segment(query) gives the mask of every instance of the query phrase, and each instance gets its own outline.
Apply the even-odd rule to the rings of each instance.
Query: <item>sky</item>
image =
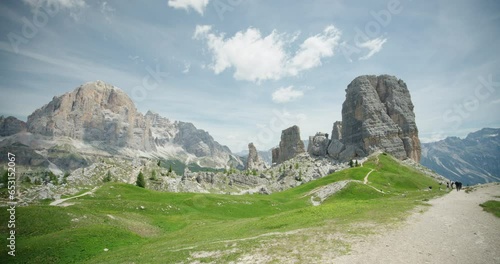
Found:
[[[59,96],[87,82],[101,80],[120,88],[128,94],[143,114],[150,110],[170,119],[191,122],[197,127],[207,131],[220,143],[236,152],[246,149],[250,141],[261,151],[278,145],[282,129],[298,124],[303,140],[319,132],[331,133],[333,122],[341,119],[341,111],[347,85],[358,76],[388,74],[402,79],[410,90],[421,142],[432,142],[452,135],[461,137],[484,127],[500,127],[500,2],[495,0],[462,1],[458,0],[436,1],[386,0],[374,1],[296,0],[153,0],[149,1],[77,0],[9,0],[0,2],[0,115],[13,116],[25,121],[32,112]]]

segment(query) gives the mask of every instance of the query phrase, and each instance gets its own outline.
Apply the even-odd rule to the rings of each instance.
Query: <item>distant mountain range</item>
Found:
[[[75,182],[80,181],[87,185],[109,172],[121,176],[120,181],[133,182],[138,172],[144,169],[152,172],[163,167],[172,167],[182,177],[158,189],[177,186],[179,182],[186,183],[182,190],[195,190],[191,181],[202,182],[206,177],[214,185],[213,176],[189,174],[189,169],[186,177],[182,176],[185,167],[204,171],[243,170],[247,160],[248,150],[234,155],[229,148],[218,143],[209,133],[186,122],[170,120],[151,111],[141,114],[126,93],[114,86],[100,81],[85,83],[70,92],[55,97],[48,103],[33,112],[25,122],[12,117],[0,117],[0,155],[7,156],[7,151],[17,154],[16,163],[20,172],[26,174],[22,179],[35,178],[49,171],[61,177],[70,173]],[[376,150],[382,150],[401,159],[409,158],[418,162],[420,155],[420,146],[416,130],[401,139],[398,133],[388,133],[387,139],[381,131],[396,131],[398,126],[389,116],[378,120],[388,126],[382,126],[366,123],[372,127],[363,134],[358,130],[365,125],[341,132],[343,123],[353,126],[352,118],[347,116],[343,122],[335,122],[331,141],[326,133],[318,133],[304,142],[299,149],[296,140],[300,140],[300,131],[298,127],[291,133],[282,132],[279,148],[284,161],[301,154],[326,162],[324,167],[305,176],[316,178],[328,174],[333,160],[340,161],[357,156],[362,157]],[[500,129],[486,128],[470,134],[464,139],[453,137],[437,142],[422,144],[421,164],[450,179],[468,184],[500,181]],[[350,90],[371,89],[372,93],[363,97],[370,98],[379,96],[374,92],[375,86],[385,95],[391,91],[405,91],[397,103],[405,106],[407,119],[413,124],[412,106],[406,87],[402,81],[389,76],[364,76],[361,81],[349,86]],[[351,145],[342,143],[342,134],[352,134],[352,131],[358,131],[363,143],[378,134],[380,142],[363,150],[358,143]],[[272,165],[277,149],[259,151],[254,147],[252,152],[268,165]],[[364,119],[368,120],[380,111],[368,104],[360,104],[358,108],[367,107]],[[303,153],[311,141],[315,143],[308,153]],[[382,107],[380,102],[374,99],[378,107]],[[273,176],[261,174],[264,178]],[[237,183],[243,180],[234,178]],[[2,159],[0,165],[6,164]],[[228,178],[228,184],[233,182]]]
[[[422,144],[422,153],[421,164],[454,181],[460,181],[465,184],[474,184],[500,181],[500,129],[496,128],[485,128],[478,131],[468,134],[464,140],[457,137],[449,137],[443,140],[435,142]]]

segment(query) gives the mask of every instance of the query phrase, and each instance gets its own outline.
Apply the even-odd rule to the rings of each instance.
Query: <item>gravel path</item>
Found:
[[[431,207],[423,213],[417,213],[408,218],[407,222],[397,229],[390,230],[380,235],[370,236],[363,241],[353,245],[351,254],[332,259],[333,263],[438,263],[442,264],[451,263],[477,264],[494,263],[500,263],[500,219],[485,211],[478,205],[488,200],[500,200],[500,184],[490,184],[479,187],[474,191],[469,193],[453,191],[445,196],[431,201]]]
[[[62,199],[58,199],[50,203],[51,206],[64,206],[73,205],[71,204],[63,204],[68,200],[69,200],[84,196],[89,195],[94,193],[99,187],[94,187],[92,190],[79,195],[67,198]]]
[[[370,172],[368,172],[364,179],[363,183],[366,185],[368,182],[368,178],[370,174],[375,170],[373,169],[371,169]]]

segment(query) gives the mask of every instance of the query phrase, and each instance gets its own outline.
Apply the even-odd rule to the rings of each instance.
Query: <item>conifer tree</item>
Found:
[[[142,172],[143,171],[139,172],[136,183],[136,185],[140,187],[145,188],[146,183]]]

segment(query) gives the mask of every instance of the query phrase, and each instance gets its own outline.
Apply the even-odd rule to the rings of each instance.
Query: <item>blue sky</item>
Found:
[[[328,1],[172,0],[150,1],[31,0],[0,2],[0,115],[12,115],[24,120],[36,109],[49,102],[53,97],[71,91],[85,82],[102,80],[125,90],[142,113],[151,110],[171,119],[192,122],[199,128],[209,131],[216,140],[236,151],[244,150],[249,142],[254,142],[258,149],[267,149],[278,144],[281,130],[298,123],[303,139],[320,131],[330,133],[334,121],[341,120],[341,109],[346,87],[355,77],[365,74],[391,74],[404,80],[410,90],[422,141],[427,142],[450,136],[461,136],[484,127],[500,127],[500,2],[493,0],[465,1],[422,1],[400,0],[362,1]]]

